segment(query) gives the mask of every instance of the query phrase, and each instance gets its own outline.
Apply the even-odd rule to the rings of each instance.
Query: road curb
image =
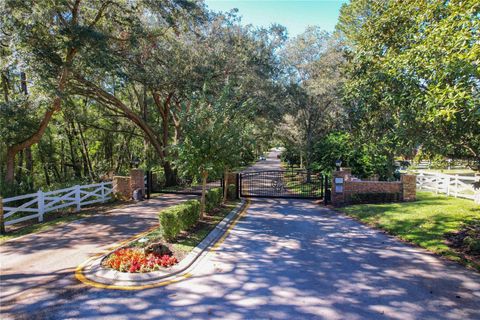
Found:
[[[78,266],[75,271],[75,278],[84,284],[98,288],[118,290],[139,290],[163,286],[181,281],[191,277],[189,271],[193,270],[198,262],[210,252],[216,250],[225,239],[241,217],[243,217],[250,203],[250,199],[242,202],[234,209],[195,247],[179,264],[164,271],[158,271],[146,273],[126,273],[101,267],[101,263],[104,258],[114,250],[143,236],[148,233],[156,227],[150,229],[124,241],[114,248],[109,248],[107,252],[103,252],[90,258]]]

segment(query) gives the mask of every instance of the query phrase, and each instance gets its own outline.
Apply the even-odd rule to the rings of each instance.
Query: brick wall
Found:
[[[394,199],[396,201],[414,201],[416,198],[416,175],[401,175],[401,181],[388,182],[384,181],[362,181],[352,180],[351,172],[348,168],[344,168],[340,171],[334,171],[332,175],[332,191],[331,195],[332,205],[339,206],[351,203],[356,198],[355,195],[372,195],[372,197],[378,197],[381,195],[392,195],[388,198]],[[335,184],[336,178],[343,178],[343,186],[335,185]],[[374,194],[380,194],[377,196]]]
[[[416,199],[416,175],[409,175],[405,174],[401,176],[401,181],[403,185],[402,196],[403,194],[403,201],[415,201]]]
[[[125,200],[132,200],[133,191],[137,189],[141,189],[144,196],[145,196],[144,174],[143,170],[137,169],[131,169],[130,176],[113,176],[113,193],[118,199]]]
[[[344,186],[344,190],[346,194],[362,193],[402,193],[402,182],[398,181],[394,182],[376,181],[346,181]]]
[[[144,175],[144,171],[140,169],[131,169],[130,172],[130,186],[132,194],[134,190],[139,189],[142,191],[142,195],[145,195],[145,186]]]
[[[113,192],[114,196],[118,199],[125,200],[130,200],[132,195],[131,194],[130,181],[130,177],[126,176],[114,176],[113,179]]]

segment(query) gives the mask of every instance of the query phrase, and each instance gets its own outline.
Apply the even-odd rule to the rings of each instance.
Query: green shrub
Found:
[[[227,192],[227,198],[230,200],[235,200],[237,198],[237,194],[236,185],[234,184],[229,184]]]
[[[206,194],[206,202],[205,200],[206,207],[206,211],[209,212],[220,205],[222,202],[223,196],[222,192],[222,188],[213,188],[209,190],[208,190]]]
[[[163,237],[167,240],[171,240],[175,239],[182,230],[186,230],[191,227],[195,225],[198,221],[200,214],[200,204],[198,200],[190,200],[183,203],[168,208],[160,212],[159,217],[159,223],[162,228],[163,232]]]
[[[353,194],[348,197],[347,198],[347,202],[351,204],[358,204],[377,203],[381,203],[398,202],[400,199],[400,195],[397,193],[356,193],[358,194]]]
[[[180,221],[178,217],[177,211],[175,207],[171,207],[162,211],[159,216],[159,221],[163,231],[163,237],[167,240],[172,240],[180,233],[181,229]]]
[[[200,215],[200,202],[197,200],[191,200],[179,205],[181,208],[178,213],[181,224],[182,231],[188,229],[193,226],[198,222]]]

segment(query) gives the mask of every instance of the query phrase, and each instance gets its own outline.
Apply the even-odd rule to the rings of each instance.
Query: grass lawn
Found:
[[[345,213],[373,226],[383,229],[389,233],[409,242],[416,244],[431,251],[474,268],[480,271],[480,261],[476,258],[465,254],[447,245],[446,237],[447,233],[457,232],[461,229],[463,224],[480,220],[480,206],[469,200],[449,197],[428,192],[417,192],[417,202],[412,202],[381,204],[353,205],[342,208]]]

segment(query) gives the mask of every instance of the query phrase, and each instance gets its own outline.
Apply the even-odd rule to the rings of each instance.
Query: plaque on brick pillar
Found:
[[[349,178],[351,174],[351,168],[342,168],[332,172],[332,182],[333,188],[331,196],[332,203],[334,206],[338,206],[344,204],[345,200],[345,183]]]
[[[130,172],[130,188],[132,193],[131,197],[136,190],[137,199],[138,198],[142,198],[145,194],[145,182],[144,171],[140,169],[131,169]]]

